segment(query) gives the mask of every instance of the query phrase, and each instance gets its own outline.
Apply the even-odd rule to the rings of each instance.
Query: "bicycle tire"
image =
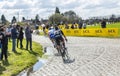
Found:
[[[65,60],[69,60],[70,59],[67,49],[64,48],[64,56]]]

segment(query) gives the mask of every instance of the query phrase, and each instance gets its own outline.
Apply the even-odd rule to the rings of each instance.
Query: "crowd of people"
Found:
[[[78,23],[72,23],[71,25],[65,24],[64,27],[61,28],[70,29],[86,29],[88,24],[86,21],[81,21]],[[102,20],[100,24],[101,26],[101,28],[106,28],[106,24],[107,24],[105,20]]]
[[[76,23],[70,24],[72,25],[65,24],[64,28],[67,29],[83,29],[81,28],[86,29],[87,24],[84,22],[79,22],[78,24]]]
[[[9,27],[8,27],[5,25],[0,26],[0,45],[1,47],[0,60],[3,60],[3,57],[6,61],[8,58],[8,54],[7,56],[8,48],[8,41],[10,41],[11,42],[12,40],[12,51],[15,53],[17,53],[16,47],[17,45],[17,48],[23,49],[24,47],[22,42],[23,42],[24,35],[25,33],[26,41],[26,45],[25,49],[28,50],[32,50],[32,34],[33,30],[31,28],[29,24],[25,24],[27,25],[24,27],[19,25],[15,23],[16,24],[9,25]],[[31,49],[28,49],[28,45],[29,47]]]

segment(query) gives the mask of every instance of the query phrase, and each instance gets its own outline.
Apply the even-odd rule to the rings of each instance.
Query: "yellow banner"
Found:
[[[93,29],[62,29],[62,31],[63,31],[65,35],[70,36],[100,36],[104,37],[109,36],[117,37],[118,35],[118,28],[97,28]]]

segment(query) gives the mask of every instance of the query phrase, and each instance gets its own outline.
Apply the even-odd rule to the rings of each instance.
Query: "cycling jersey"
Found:
[[[52,29],[48,31],[49,35],[50,38],[54,38],[54,29]]]
[[[54,37],[57,38],[62,37],[62,35],[61,30],[55,30],[54,33]]]

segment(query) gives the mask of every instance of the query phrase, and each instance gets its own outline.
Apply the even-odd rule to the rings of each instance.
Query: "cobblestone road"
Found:
[[[74,57],[75,61],[71,63],[63,63],[61,56],[57,56],[53,55],[44,66],[37,71],[31,74],[31,76],[120,76],[120,39],[103,38],[89,37],[66,37],[68,38],[68,42],[66,44],[67,47],[71,58],[73,59]],[[43,36],[35,36],[34,34],[33,39],[35,41],[41,43],[42,46],[43,44],[43,47],[47,47],[52,49],[54,54],[58,53],[57,52],[53,47],[53,46],[48,38]]]

